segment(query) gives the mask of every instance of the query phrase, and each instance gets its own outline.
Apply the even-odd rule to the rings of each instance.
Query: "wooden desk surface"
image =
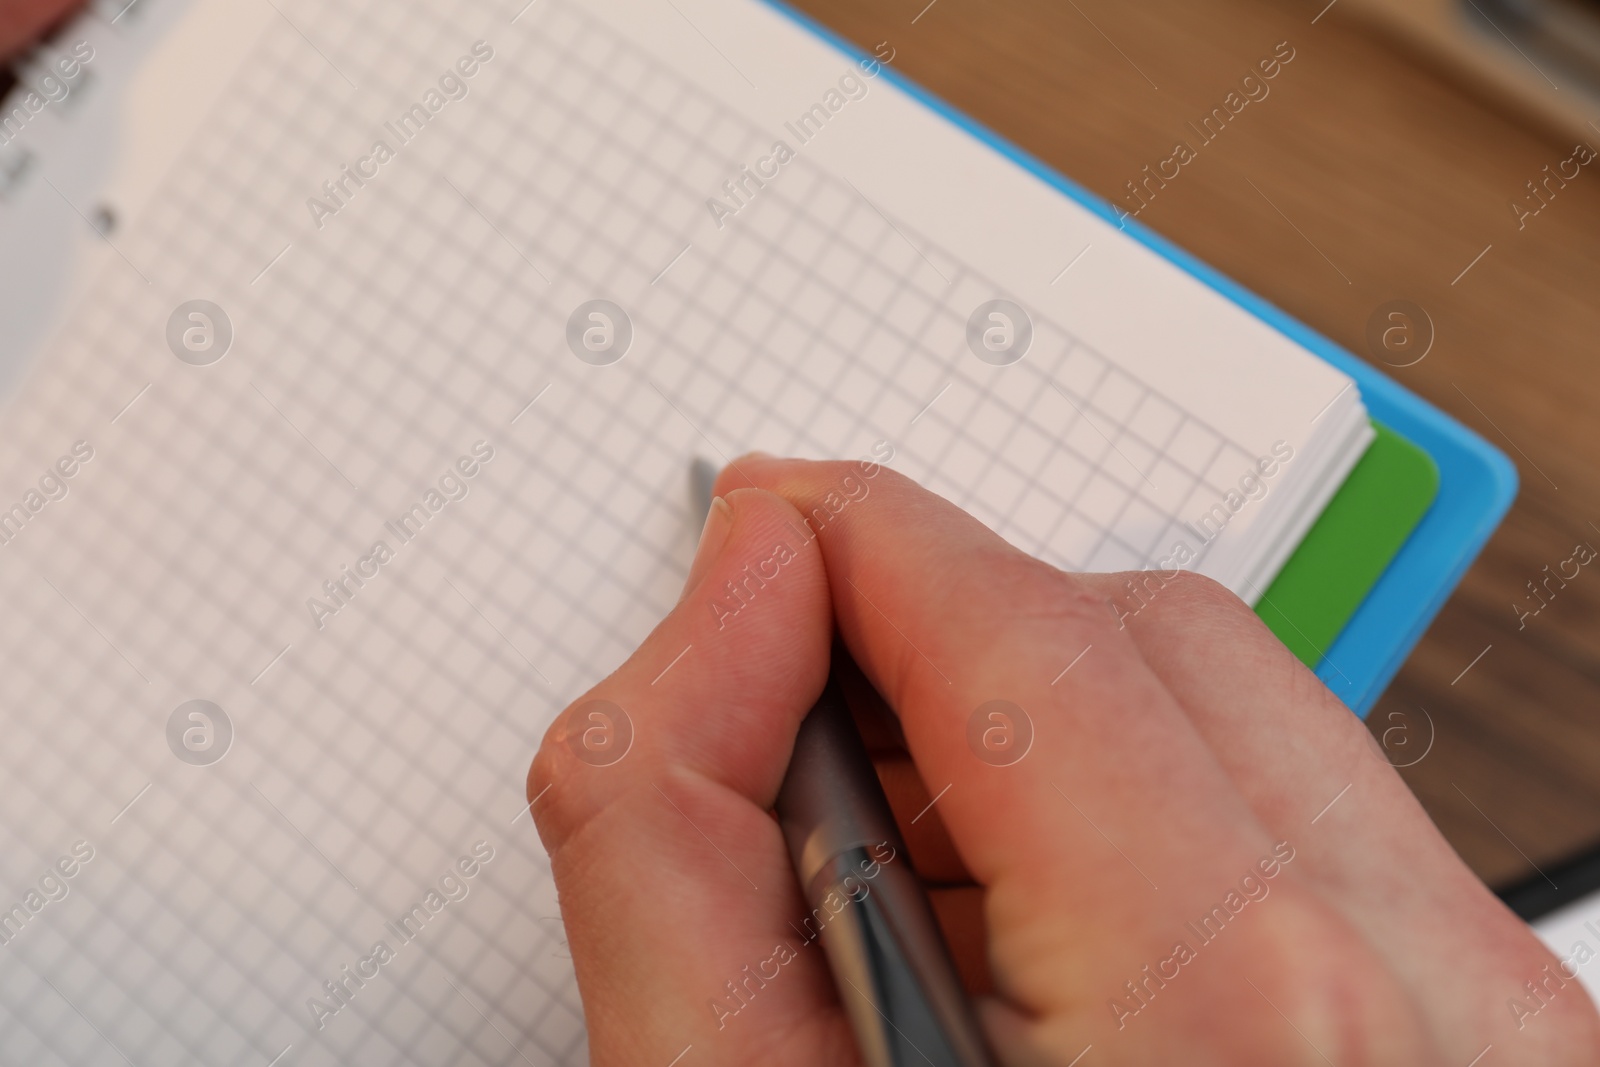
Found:
[[[1430,717],[1435,742],[1425,758],[1402,773],[1448,837],[1479,875],[1497,886],[1600,840],[1600,568],[1586,567],[1521,629],[1513,604],[1533,606],[1525,583],[1542,579],[1583,540],[1600,547],[1600,374],[1600,160],[1588,166],[1520,229],[1508,202],[1572,152],[1573,144],[1551,137],[1376,34],[1335,6],[1313,24],[1324,0],[988,0],[799,0],[812,15],[868,49],[888,40],[901,71],[1103,197],[1116,201],[1147,163],[1153,167],[1281,41],[1296,55],[1272,82],[1270,96],[1247,107],[1140,215],[1140,220],[1359,355],[1373,310],[1396,297],[1418,302],[1432,317],[1437,339],[1425,360],[1392,375],[1505,450],[1519,466],[1523,490],[1510,516],[1368,720],[1375,734],[1394,727],[1389,750],[1403,763],[1402,736],[1426,744]]]

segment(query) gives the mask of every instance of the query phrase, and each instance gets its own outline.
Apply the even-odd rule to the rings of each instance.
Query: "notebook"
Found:
[[[693,548],[687,465],[755,449],[812,456],[875,456],[967,508],[1016,545],[1067,568],[1106,570],[1180,566],[1208,573],[1254,604],[1279,574],[1376,435],[1362,395],[1385,390],[1140,233],[955,122],[895,76],[896,41],[849,55],[781,10],[752,0],[283,2],[144,0],[96,8],[49,47],[91,46],[72,92],[24,120],[4,146],[0,237],[31,236],[3,265],[19,327],[7,340],[0,436],[0,659],[9,694],[0,771],[0,1061],[46,1064],[583,1063],[586,1042],[553,888],[520,791],[528,762],[553,715],[619,663],[675,600]],[[48,125],[82,107],[78,134]]]

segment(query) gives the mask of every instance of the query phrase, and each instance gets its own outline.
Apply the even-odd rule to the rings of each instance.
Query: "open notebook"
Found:
[[[8,196],[71,221],[101,195],[118,208],[108,244],[93,235],[0,417],[0,554],[0,675],[7,679],[0,812],[0,930],[0,1061],[39,1064],[575,1063],[585,1059],[581,1015],[546,866],[520,792],[527,763],[552,716],[622,659],[674,601],[696,537],[686,484],[690,458],[768,452],[879,458],[962,504],[1022,548],[1067,567],[1110,570],[1184,562],[1255,600],[1361,454],[1372,432],[1351,379],[889,84],[898,42],[878,45],[875,62],[844,54],[756,0],[197,3],[184,13],[148,0],[156,12],[91,26],[108,65],[138,17],[171,22],[145,69],[129,74],[110,175],[96,192],[45,159]]]

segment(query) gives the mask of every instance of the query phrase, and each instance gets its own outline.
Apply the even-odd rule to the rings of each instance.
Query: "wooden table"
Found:
[[[1600,163],[1589,165],[1521,228],[1508,203],[1574,148],[1389,42],[1335,6],[1313,24],[1324,0],[1141,0],[895,0],[800,0],[807,12],[869,50],[888,40],[899,70],[1105,198],[1117,200],[1146,164],[1154,165],[1280,41],[1296,51],[1263,100],[1252,104],[1139,215],[1142,221],[1346,347],[1365,356],[1366,322],[1378,306],[1397,297],[1419,302],[1433,319],[1437,337],[1427,359],[1392,376],[1487,437],[1516,460],[1524,485],[1511,515],[1368,720],[1374,733],[1403,728],[1389,738],[1395,762],[1404,762],[1402,736],[1433,748],[1404,775],[1443,831],[1472,867],[1494,886],[1518,879],[1600,839],[1600,567],[1584,569],[1522,628],[1513,605],[1534,606],[1525,583],[1542,579],[1583,540],[1600,547],[1600,378],[1591,367],[1600,350]]]

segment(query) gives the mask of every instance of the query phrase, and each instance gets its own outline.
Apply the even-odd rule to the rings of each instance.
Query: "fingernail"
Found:
[[[728,538],[732,526],[733,510],[725,497],[719,496],[713,499],[700,538],[698,547],[680,598],[680,602],[696,584],[719,555]]]

